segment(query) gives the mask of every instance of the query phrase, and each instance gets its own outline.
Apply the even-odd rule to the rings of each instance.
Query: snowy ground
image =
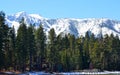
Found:
[[[107,71],[103,72],[66,72],[56,73],[52,73],[38,72],[29,72],[21,74],[18,75],[120,75],[120,71],[115,71],[113,72]]]

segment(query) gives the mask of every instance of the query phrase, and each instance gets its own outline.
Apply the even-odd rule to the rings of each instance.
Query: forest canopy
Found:
[[[48,64],[49,65],[48,70],[51,71],[68,71],[79,70],[95,68],[95,69],[108,70],[120,70],[120,58],[119,60],[120,54],[120,40],[118,36],[116,35],[115,37],[112,33],[109,37],[107,34],[98,38],[95,37],[94,34],[89,34],[89,32],[86,33],[85,37],[77,37],[77,39],[74,35],[68,34],[67,34],[63,36],[61,34],[57,36],[54,29],[52,28],[49,32],[47,37],[45,33],[41,23],[37,29],[35,29],[34,25],[29,25],[27,28],[27,25],[24,20],[24,18],[21,19],[19,29],[18,27],[17,34],[15,34],[15,30],[13,25],[13,27],[9,27],[5,22],[5,13],[1,11],[0,14],[0,70],[4,70],[2,69],[9,70],[16,70],[20,71],[33,70],[37,70],[41,71],[46,69],[42,67],[44,63]],[[49,38],[49,42],[48,40]]]

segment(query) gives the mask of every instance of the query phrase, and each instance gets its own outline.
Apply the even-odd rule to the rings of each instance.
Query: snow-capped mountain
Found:
[[[87,31],[90,33],[96,34],[94,35],[97,37],[98,37],[102,34],[103,35],[108,34],[109,36],[112,32],[115,36],[116,35],[120,36],[120,21],[108,19],[106,18],[94,19],[96,18],[80,19],[68,18],[52,19],[41,17],[40,15],[34,14],[28,14],[25,12],[21,12],[11,15],[7,15],[6,18],[6,22],[9,26],[13,26],[13,24],[16,30],[16,32],[19,26],[19,22],[23,16],[28,27],[31,24],[35,24],[36,28],[40,25],[40,23],[42,24],[47,35],[49,31],[52,28],[54,28],[57,35],[61,33],[63,34],[67,34],[69,33],[75,35],[77,37],[82,36],[80,35],[84,36]]]

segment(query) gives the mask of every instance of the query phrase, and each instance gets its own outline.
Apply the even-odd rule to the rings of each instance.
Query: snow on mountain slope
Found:
[[[19,22],[23,16],[28,27],[31,24],[35,24],[36,28],[40,25],[40,23],[42,24],[47,35],[48,35],[49,30],[52,28],[54,28],[57,35],[61,33],[63,34],[67,34],[69,33],[75,35],[77,37],[82,36],[80,35],[84,36],[87,31],[90,33],[96,34],[94,35],[97,37],[98,37],[102,34],[103,35],[107,34],[109,35],[113,33],[114,35],[118,35],[120,38],[120,21],[113,20],[105,18],[95,19],[96,18],[80,19],[68,18],[52,19],[45,18],[37,14],[28,14],[25,12],[21,12],[11,15],[7,15],[6,18],[6,22],[9,26],[13,26],[13,24],[16,30],[16,32],[19,26]]]

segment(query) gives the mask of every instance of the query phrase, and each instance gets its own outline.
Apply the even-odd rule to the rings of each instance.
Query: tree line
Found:
[[[37,29],[34,28],[34,25],[29,25],[29,27],[27,27],[25,22],[23,17],[20,22],[20,26],[17,31],[17,33],[15,33],[14,25],[13,27],[9,27],[5,22],[5,13],[1,11],[0,14],[0,70],[4,70],[2,69],[9,70],[13,69],[11,70],[25,71],[28,69],[29,71],[36,70],[42,70],[41,66],[42,68],[43,61],[50,64],[50,71],[55,71],[59,68],[63,69],[61,70],[63,71],[67,71],[80,70],[93,68],[97,69],[106,70],[120,70],[120,58],[119,60],[120,54],[120,40],[118,36],[116,35],[115,37],[112,33],[109,37],[107,34],[104,37],[102,36],[98,38],[95,37],[94,34],[90,34],[88,31],[85,36],[86,37],[77,37],[77,38],[73,35],[69,34],[65,34],[63,37],[62,33],[58,35],[56,35],[55,31],[52,27],[49,32],[47,37],[41,23]]]

